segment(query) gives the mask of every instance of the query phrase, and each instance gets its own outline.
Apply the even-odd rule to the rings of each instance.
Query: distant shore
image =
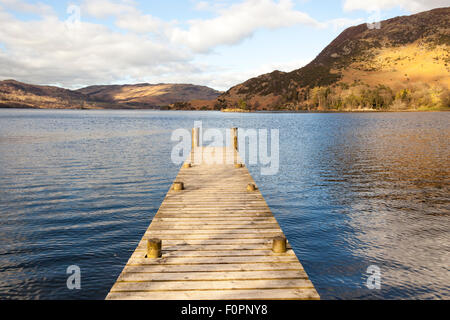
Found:
[[[408,110],[329,110],[325,111],[321,110],[282,110],[270,111],[266,110],[258,111],[251,111],[251,113],[383,113],[392,112],[390,113],[399,112],[405,112],[403,113],[412,112],[439,112],[450,111],[450,109],[435,109],[429,110],[419,109],[417,110],[412,109]]]
[[[249,113],[369,113],[392,112],[435,112],[450,111],[450,108],[443,108],[441,109],[418,109],[396,110],[386,110],[364,109],[359,109],[337,110],[251,110],[253,111],[247,110],[240,110],[236,109],[226,110],[221,110],[221,112]]]
[[[230,113],[246,113],[255,112],[250,110],[246,110],[235,108],[228,108],[220,110],[221,112]]]
[[[9,110],[13,109],[22,110],[84,110],[82,111],[91,110],[111,110],[118,111],[116,110],[129,111],[198,111],[200,112],[209,111],[227,113],[277,113],[275,114],[284,113],[306,113],[304,114],[313,113],[368,113],[401,112],[405,113],[410,112],[443,112],[450,111],[450,108],[434,109],[419,109],[397,110],[386,110],[364,109],[342,110],[251,110],[229,109],[218,110],[182,109],[149,108],[40,108],[21,106],[10,106],[0,105],[0,110]]]

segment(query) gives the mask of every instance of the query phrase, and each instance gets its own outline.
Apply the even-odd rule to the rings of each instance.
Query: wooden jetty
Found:
[[[237,129],[233,129],[232,146],[217,148],[199,146],[198,129],[193,129],[193,148],[152,222],[106,298],[117,300],[131,299],[162,300],[208,300],[261,299],[265,300],[284,299],[321,299],[289,244],[247,169],[242,163],[237,150]],[[225,160],[218,163],[211,163],[211,158]]]

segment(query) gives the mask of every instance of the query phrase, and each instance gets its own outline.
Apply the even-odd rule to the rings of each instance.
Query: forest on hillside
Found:
[[[311,88],[308,87],[297,90],[287,91],[270,106],[261,108],[257,101],[254,105],[248,101],[241,99],[232,106],[219,99],[214,109],[235,108],[245,110],[307,110],[330,111],[363,110],[390,110],[394,111],[407,110],[443,110],[450,109],[450,90],[444,87],[431,85],[426,83],[410,85],[398,90],[395,90],[386,85],[380,84],[374,87],[368,85],[358,81],[351,84],[343,83],[339,83],[333,86],[319,86]]]

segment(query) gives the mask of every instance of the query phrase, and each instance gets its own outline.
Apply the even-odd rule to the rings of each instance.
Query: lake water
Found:
[[[242,114],[210,112],[4,110],[0,111],[0,299],[104,299],[152,219],[180,168],[169,160],[174,143],[170,139],[173,130],[179,128],[191,129],[196,121],[202,120],[203,127],[273,129],[280,129],[280,168],[277,175],[262,176],[258,166],[249,166],[251,173],[322,298],[327,299],[420,299],[450,298],[450,165],[450,113],[276,114]],[[66,268],[77,264],[81,269],[81,290],[68,290],[66,286]],[[370,290],[366,286],[367,268],[373,264],[381,270],[381,289]]]

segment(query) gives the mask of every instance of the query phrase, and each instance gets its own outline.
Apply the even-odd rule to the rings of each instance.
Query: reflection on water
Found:
[[[382,268],[382,281],[390,286],[379,292],[364,294],[381,298],[387,295],[401,297],[405,290],[410,298],[442,298],[448,296],[450,258],[449,254],[450,236],[449,203],[449,170],[448,161],[450,154],[448,146],[449,136],[448,126],[435,128],[436,123],[430,123],[430,128],[424,128],[420,125],[413,125],[411,121],[394,118],[391,122],[384,122],[382,126],[371,125],[342,133],[343,137],[327,148],[328,159],[327,163],[322,163],[326,171],[321,174],[322,180],[332,182],[327,191],[343,209],[341,212],[347,215],[352,234],[347,239],[347,247],[351,248],[353,255],[364,257]],[[415,286],[413,296],[408,293],[411,285]]]
[[[0,298],[51,299],[103,299],[134,249],[179,170],[170,160],[172,130],[179,128],[191,129],[195,120],[202,120],[204,127],[280,128],[280,172],[274,176],[261,176],[258,166],[249,168],[300,259],[322,297],[334,299],[357,298],[450,298],[450,277],[449,164],[450,113],[293,114],[226,114],[211,112],[93,111],[0,110]],[[82,291],[71,291],[66,288],[66,268],[72,264],[80,265],[82,273]],[[381,267],[381,290],[370,290],[366,287],[367,269],[371,264]]]

